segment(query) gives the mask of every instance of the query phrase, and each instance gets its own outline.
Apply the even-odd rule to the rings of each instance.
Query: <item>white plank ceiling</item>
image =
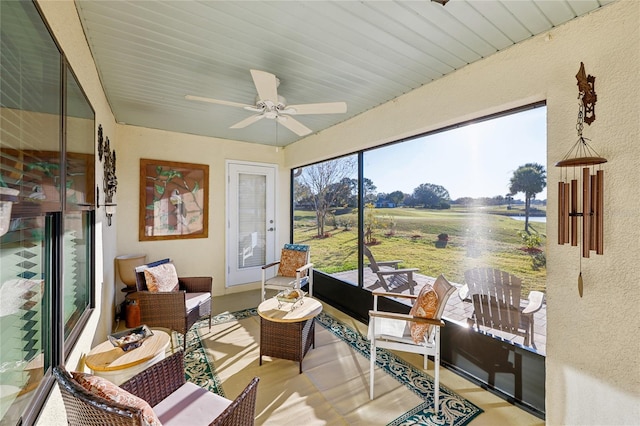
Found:
[[[77,9],[109,101],[117,121],[132,125],[284,147],[301,138],[296,134],[268,119],[261,120],[243,129],[228,128],[253,114],[243,108],[186,100],[188,94],[254,105],[256,91],[249,69],[256,69],[275,74],[281,81],[278,91],[291,104],[345,101],[348,113],[296,116],[297,120],[315,132],[328,128],[465,66],[607,4],[615,0],[451,0],[445,5],[425,0],[421,1],[110,1],[76,0]]]

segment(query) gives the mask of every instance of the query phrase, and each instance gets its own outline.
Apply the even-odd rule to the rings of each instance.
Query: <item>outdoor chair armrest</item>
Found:
[[[465,284],[460,288],[458,290],[458,294],[459,298],[463,301],[470,301],[469,296],[469,288],[467,284]]]
[[[389,261],[380,261],[376,262],[378,266],[390,266],[394,268],[395,269],[397,269],[399,264],[402,263],[402,260],[391,260]]]
[[[377,273],[381,275],[400,275],[405,273],[410,274],[419,271],[419,268],[403,268],[405,269],[401,269],[387,270],[388,271],[382,270],[378,271]]]
[[[262,266],[261,268],[264,270],[269,268],[280,264],[280,261],[276,261]]]
[[[201,293],[212,292],[212,277],[202,276],[204,277],[179,277],[180,288],[185,290],[189,293]]]
[[[544,298],[544,294],[539,291],[531,291],[528,298],[529,302],[527,306],[520,312],[524,315],[531,315],[540,310],[542,306]]]
[[[183,385],[186,381],[184,372],[183,355],[183,351],[178,351],[134,376],[120,385],[121,388],[143,399],[153,407]]]
[[[371,293],[375,296],[381,296],[397,298],[403,298],[412,299],[414,300],[418,298],[418,295],[406,294],[401,293],[383,292],[375,291]]]
[[[369,315],[370,317],[385,318],[389,319],[409,321],[419,323],[424,323],[442,327],[446,326],[445,325],[444,321],[441,320],[414,316],[407,314],[394,313],[390,312],[370,310]]]
[[[300,273],[313,267],[313,263],[309,263],[301,267],[296,270],[297,273]]]

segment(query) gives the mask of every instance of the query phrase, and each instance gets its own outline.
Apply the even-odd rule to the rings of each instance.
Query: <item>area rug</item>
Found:
[[[377,365],[385,374],[400,385],[400,390],[395,390],[376,375],[376,393],[381,394],[372,403],[368,399],[368,365],[370,354],[369,341],[363,335],[339,320],[323,312],[317,318],[317,324],[351,348],[348,352],[360,354],[362,359],[353,360],[356,364],[344,363],[322,369],[318,364],[331,362],[332,356],[319,348],[318,337],[323,336],[321,329],[316,328],[316,350],[312,349],[303,362],[304,374],[313,385],[314,393],[318,387],[323,393],[317,404],[329,403],[338,410],[352,411],[349,417],[325,420],[324,424],[341,424],[363,420],[368,424],[407,425],[446,425],[461,426],[467,424],[482,412],[480,408],[444,386],[440,386],[439,415],[433,413],[433,378],[388,351],[378,349]],[[211,346],[224,346],[222,341],[208,335],[208,320],[203,320],[187,333],[188,345],[185,359],[187,379],[223,396],[222,381],[216,371],[216,365],[225,370],[229,368],[231,361],[224,359],[227,352],[247,349],[241,361],[251,363],[251,369],[263,373],[262,381],[279,380],[280,376],[273,379],[272,369],[255,370],[257,342],[242,347],[212,355]],[[212,319],[212,325],[228,324],[229,328],[216,332],[225,335],[232,333],[248,333],[247,342],[259,340],[257,312],[255,308],[236,312],[220,314]],[[297,377],[297,364],[284,360],[278,365],[280,370],[286,367],[289,375],[285,387],[292,392],[299,393],[301,398],[312,398],[304,377]],[[340,401],[344,396],[333,395],[326,383],[336,380],[326,371],[341,370],[335,374],[344,379],[355,394],[350,401],[343,401],[349,407],[340,407]],[[387,413],[385,407],[398,406],[399,402],[405,411],[391,421],[380,422],[381,409]],[[240,365],[237,374],[256,374],[247,367]],[[291,423],[301,424],[300,413],[291,412],[298,421]],[[238,389],[229,390],[230,398],[239,393]],[[258,414],[258,424],[269,422],[259,420],[268,413]],[[313,401],[304,401],[311,406],[316,406]],[[352,405],[362,405],[360,412]],[[213,344],[203,340],[214,338]],[[343,354],[344,358],[349,359],[349,354]],[[248,376],[240,382],[250,380]],[[365,416],[374,416],[367,420]],[[301,388],[293,390],[297,385]]]

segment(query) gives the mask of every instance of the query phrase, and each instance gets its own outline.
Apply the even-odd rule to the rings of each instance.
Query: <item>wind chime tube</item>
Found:
[[[597,241],[596,253],[602,256],[604,249],[603,241],[604,235],[603,229],[604,221],[604,170],[598,170],[596,174],[597,178],[597,192],[598,196],[596,206]]]
[[[571,180],[571,222],[570,230],[571,238],[571,246],[578,246],[578,234],[577,230],[578,224],[577,210],[578,200],[578,181],[574,179],[575,180]]]
[[[570,239],[570,218],[569,214],[570,210],[570,196],[569,198],[570,190],[570,183],[564,183],[564,209],[565,213],[564,222],[565,220],[564,229],[564,243],[569,243]]]
[[[590,243],[589,248],[591,251],[595,251],[597,247],[597,218],[596,220],[597,212],[597,175],[591,173],[590,178],[591,191],[590,202]]]
[[[565,226],[565,219],[566,213],[564,209],[565,208],[564,197],[565,199],[564,188],[564,182],[560,181],[558,184],[558,244],[563,245],[566,241],[564,240],[565,234],[564,230]]]
[[[584,258],[589,258],[590,254],[591,214],[590,215],[591,205],[591,191],[590,189],[591,183],[589,167],[584,167],[582,175],[582,182],[583,186],[582,193],[582,216],[583,220],[582,233],[582,254]]]

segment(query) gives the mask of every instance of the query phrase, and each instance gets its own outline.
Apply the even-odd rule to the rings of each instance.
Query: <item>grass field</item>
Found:
[[[403,260],[401,267],[419,267],[421,275],[436,276],[442,273],[453,282],[463,283],[465,270],[475,267],[493,267],[515,274],[523,279],[523,292],[525,297],[530,290],[546,291],[546,269],[544,265],[534,270],[532,256],[524,250],[525,245],[517,232],[524,230],[524,221],[515,220],[505,215],[518,215],[522,210],[495,207],[490,210],[453,208],[449,210],[430,210],[409,208],[373,209],[375,221],[372,237],[377,241],[369,246],[377,260]],[[314,211],[296,211],[294,219],[294,242],[311,244],[314,267],[327,273],[357,269],[357,218],[355,212],[329,217],[325,230],[329,236],[318,239]],[[530,228],[541,236],[540,248],[544,253],[546,242],[546,224],[542,222],[530,222]],[[446,233],[449,237],[445,248],[436,248],[435,243],[440,233]]]

